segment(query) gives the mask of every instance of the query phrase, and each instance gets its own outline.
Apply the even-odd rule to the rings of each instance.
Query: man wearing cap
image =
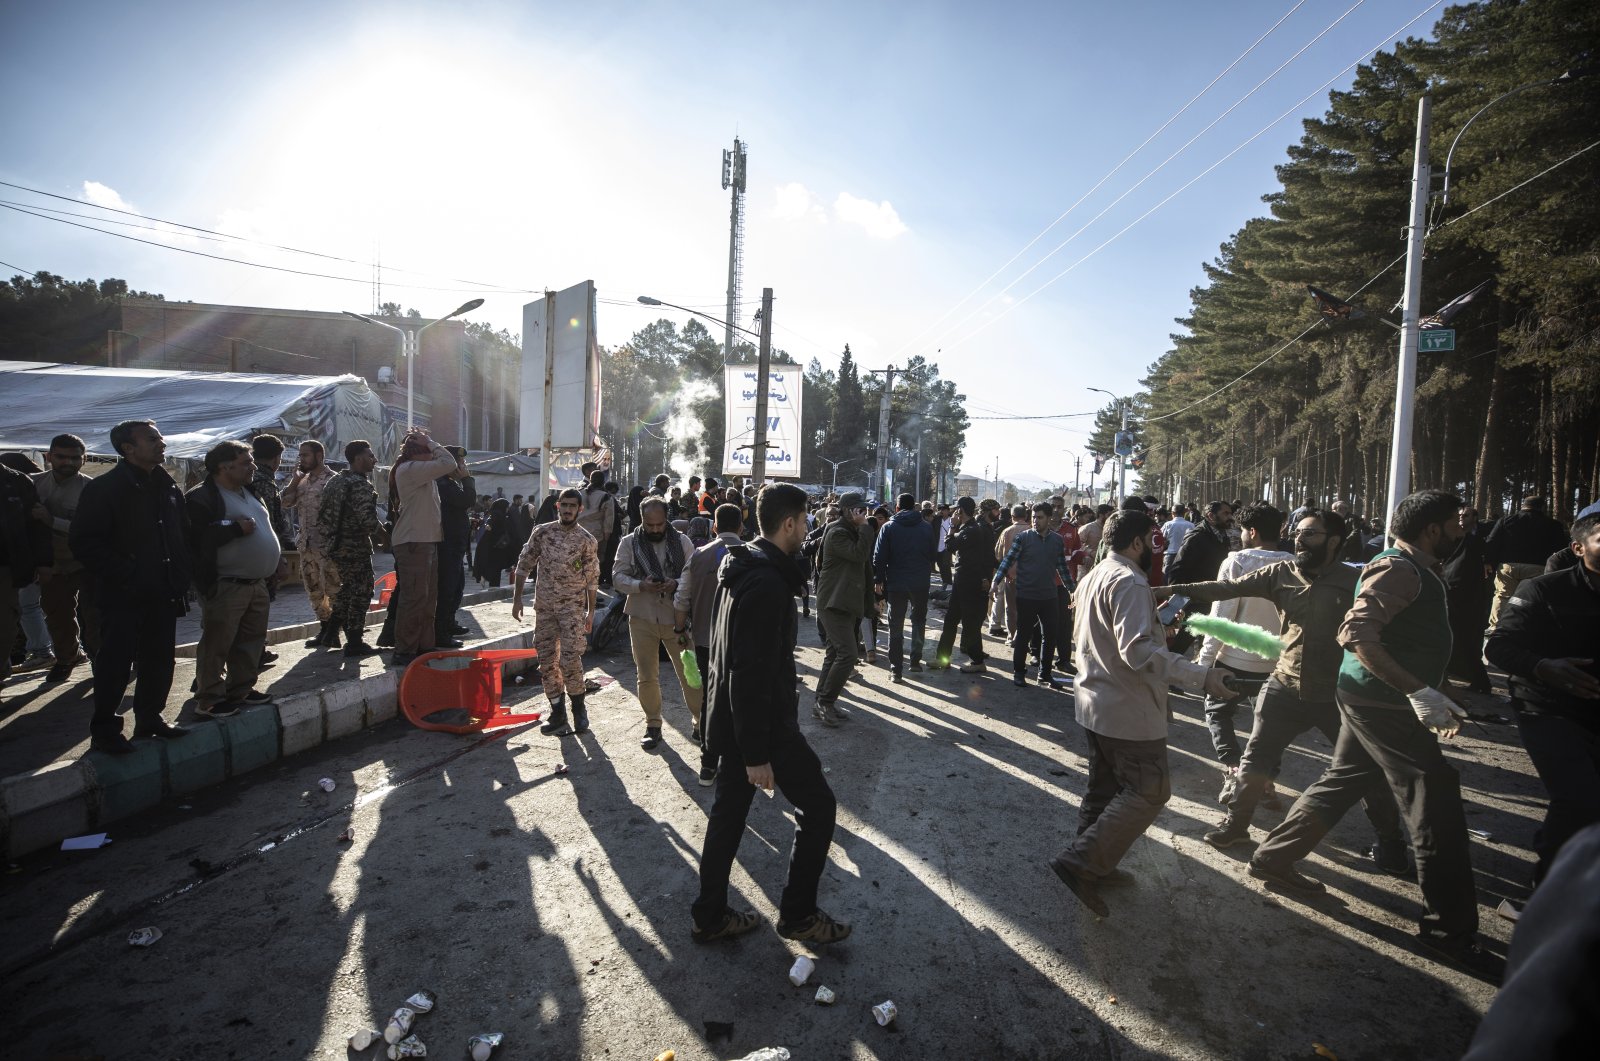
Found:
[[[865,529],[868,508],[864,494],[849,491],[839,500],[840,518],[824,531],[817,556],[818,580],[818,617],[827,643],[817,688],[813,716],[831,728],[850,715],[837,707],[836,699],[856,666],[856,626],[865,613],[866,577],[872,542]]]

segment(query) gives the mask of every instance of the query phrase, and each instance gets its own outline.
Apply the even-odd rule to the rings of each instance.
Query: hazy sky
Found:
[[[437,316],[477,293],[488,299],[475,317],[517,332],[527,292],[593,279],[600,290],[600,342],[617,345],[662,312],[630,304],[641,293],[723,315],[730,202],[720,187],[720,153],[738,133],[750,151],[742,322],[748,325],[763,286],[775,288],[775,345],[833,368],[846,342],[866,368],[926,355],[967,394],[973,417],[1091,412],[1102,400],[1089,385],[1127,394],[1164,350],[1206,261],[1276,187],[1272,167],[1358,62],[1402,36],[1426,36],[1443,7],[1423,0],[1171,0],[1035,3],[373,3],[289,0],[268,4],[62,2],[0,5],[0,88],[11,103],[1,121],[0,180],[362,263],[384,262],[384,297]],[[209,260],[0,209],[0,258],[10,269],[106,278],[191,301],[332,310],[373,308],[371,267],[245,245],[119,228],[139,238],[350,279],[320,279]],[[1070,481],[1091,417],[1042,422],[974,420],[964,469]],[[2,201],[96,214],[101,212],[0,187]],[[511,290],[469,292],[466,280]],[[1205,91],[1141,151],[1139,145]]]

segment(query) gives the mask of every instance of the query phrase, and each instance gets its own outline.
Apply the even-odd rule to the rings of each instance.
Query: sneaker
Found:
[[[835,728],[839,725],[839,719],[830,704],[819,702],[813,706],[813,716],[826,727]]]
[[[267,669],[275,665],[279,658],[278,654],[270,650],[263,650],[259,659],[258,665],[258,669]]]
[[[1402,838],[1398,837],[1386,840],[1382,838],[1368,849],[1367,854],[1374,862],[1377,869],[1391,876],[1406,877],[1411,873],[1411,864],[1406,843]]]
[[[1052,675],[1041,675],[1037,683],[1042,687],[1054,690],[1063,690],[1069,687],[1070,683],[1066,679],[1057,677]]]
[[[1237,793],[1239,778],[1238,767],[1230,766],[1225,769],[1225,775],[1218,798],[1218,803],[1223,806],[1229,806],[1232,802]]]
[[[1275,885],[1294,893],[1307,896],[1321,895],[1327,890],[1323,883],[1300,873],[1292,866],[1274,866],[1251,860],[1248,869],[1250,876]]]
[[[923,663],[918,659],[912,659],[909,664],[909,669],[913,672],[922,672],[924,669]]]
[[[1004,638],[1008,636],[1008,631],[1004,626],[994,625],[989,628],[989,635],[999,638]]]
[[[718,770],[717,766],[707,764],[702,766],[698,774],[698,783],[700,787],[709,787],[713,785],[718,775]]]
[[[852,718],[853,711],[836,701],[829,704],[833,714],[841,721],[848,721]]]
[[[648,727],[643,737],[640,742],[641,748],[645,750],[651,750],[657,747],[662,738],[662,731],[660,727]]]
[[[967,674],[983,674],[987,673],[987,668],[985,663],[981,662],[969,662],[959,668],[960,673]]]
[[[896,685],[902,685],[906,684],[902,672],[901,668],[895,667],[892,672],[892,683]]]
[[[695,943],[709,943],[717,940],[730,938],[747,933],[760,926],[762,919],[755,911],[737,911],[727,910],[715,926],[703,929],[697,925],[692,926],[691,937]]]
[[[1236,823],[1230,816],[1216,828],[1203,834],[1203,840],[1212,846],[1221,849],[1251,842],[1248,825]]]
[[[1027,687],[1027,678],[1025,672],[1019,671],[1014,673],[1013,680],[1014,686],[1021,688]]]
[[[701,725],[697,723],[693,727],[691,733],[691,740],[696,744],[701,744],[703,737]]]
[[[135,737],[166,739],[179,739],[188,735],[191,731],[185,728],[170,725],[164,722],[159,722],[153,725],[136,729],[134,733]]]
[[[465,647],[463,641],[452,638],[440,638],[436,636],[433,651],[459,649]]]
[[[1270,810],[1281,812],[1284,808],[1284,803],[1273,783],[1269,780],[1260,801],[1260,805]]]
[[[239,710],[239,704],[231,701],[220,701],[212,704],[197,704],[194,710],[196,715],[211,718],[217,718],[230,717],[237,714]]]
[[[778,921],[777,932],[786,939],[822,944],[836,943],[848,938],[852,930],[850,925],[834,919],[819,908],[812,915],[794,922]]]
[[[37,653],[27,657],[20,663],[13,666],[13,673],[33,672],[53,666],[55,657],[50,653]]]
[[[1057,876],[1085,906],[1098,916],[1103,917],[1109,916],[1109,909],[1100,895],[1097,884],[1088,878],[1081,875],[1058,858],[1049,861],[1049,866]]]

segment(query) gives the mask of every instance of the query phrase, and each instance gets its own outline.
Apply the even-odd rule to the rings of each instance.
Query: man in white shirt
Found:
[[[1167,686],[1177,684],[1222,698],[1232,697],[1221,671],[1208,669],[1167,650],[1147,575],[1153,561],[1155,520],[1144,511],[1118,511],[1105,522],[1108,555],[1085,575],[1077,590],[1074,646],[1076,657],[1075,712],[1090,744],[1088,788],[1081,802],[1077,835],[1049,866],[1091,911],[1102,917],[1110,913],[1099,892],[1100,885],[1116,878],[1117,864],[1171,796],[1167,754]]]
[[[1218,802],[1227,805],[1237,786],[1242,752],[1235,732],[1234,717],[1240,704],[1253,703],[1273,669],[1273,661],[1232,646],[1224,646],[1215,636],[1206,636],[1196,662],[1204,666],[1217,666],[1232,675],[1230,683],[1238,697],[1225,700],[1207,695],[1203,709],[1218,760],[1223,764],[1226,774]],[[1219,581],[1237,578],[1275,562],[1295,560],[1293,554],[1277,550],[1282,527],[1282,513],[1264,500],[1247,505],[1237,520],[1241,528],[1242,550],[1230,554],[1222,563],[1217,576]],[[1213,602],[1210,615],[1255,626],[1275,634],[1282,628],[1279,613],[1272,601],[1259,598],[1240,598]]]

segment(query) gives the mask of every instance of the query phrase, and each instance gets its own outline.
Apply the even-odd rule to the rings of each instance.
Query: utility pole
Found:
[[[764,483],[766,475],[766,456],[768,425],[768,411],[771,341],[771,320],[773,293],[771,288],[764,288],[762,296],[760,337],[758,352],[758,381],[757,385],[751,473],[751,480],[759,490]]]
[[[736,318],[742,266],[743,222],[743,203],[746,186],[746,144],[736,137],[731,150],[723,150],[721,188],[731,192],[730,242],[724,351],[724,365],[732,363],[733,322]]]
[[[881,370],[869,370],[869,375],[884,375],[884,383],[880,401],[878,437],[873,485],[876,489],[880,503],[883,499],[887,468],[891,403],[893,380],[899,370],[892,364]]]
[[[1393,434],[1389,464],[1389,492],[1384,524],[1389,540],[1393,540],[1393,515],[1399,503],[1410,491],[1409,463],[1412,445],[1417,355],[1419,340],[1419,308],[1421,292],[1425,217],[1431,182],[1428,149],[1431,98],[1425,93],[1419,102],[1412,191],[1410,223],[1407,234],[1406,267],[1395,400]]]

